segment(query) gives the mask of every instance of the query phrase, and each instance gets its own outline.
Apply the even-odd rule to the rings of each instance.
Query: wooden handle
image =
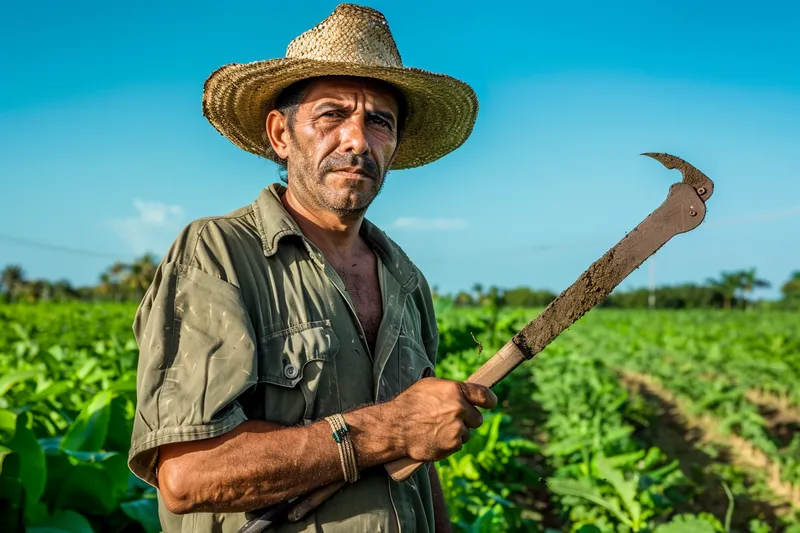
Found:
[[[491,388],[499,382],[523,362],[527,359],[522,352],[511,339],[501,349],[466,380],[466,382],[479,384]],[[424,464],[409,458],[402,458],[385,464],[385,468],[394,481],[402,482],[412,476],[418,468]]]
[[[297,522],[318,506],[345,485],[345,481],[339,481],[321,487],[309,493],[291,507],[287,516],[290,522]]]

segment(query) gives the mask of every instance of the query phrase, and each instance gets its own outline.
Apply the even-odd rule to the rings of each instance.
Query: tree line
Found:
[[[97,285],[80,286],[76,287],[66,280],[51,281],[44,279],[28,279],[20,264],[7,265],[0,274],[0,287],[3,301],[10,303],[22,302],[33,303],[44,301],[114,301],[123,302],[140,301],[154,278],[158,262],[153,254],[146,254],[130,263],[116,262],[101,273]]]
[[[756,308],[789,309],[800,309],[800,270],[794,271],[781,286],[781,298],[776,301],[772,301],[756,298],[757,289],[771,288],[771,283],[758,277],[755,269],[722,272],[718,278],[709,278],[702,284],[690,283],[660,286],[652,290],[644,288],[613,291],[598,307],[611,308],[707,309],[716,308],[728,310]],[[545,307],[557,297],[557,293],[523,287],[504,289],[493,286],[486,288],[477,282],[470,291],[462,291],[452,294],[441,294],[434,288],[435,297],[449,300],[456,306]]]
[[[769,282],[758,277],[755,269],[722,272],[718,278],[708,278],[704,284],[683,284],[657,287],[653,292],[646,288],[614,291],[600,306],[614,308],[639,308],[684,309],[717,308],[726,309],[769,308],[800,309],[800,270],[793,272],[780,288],[782,297],[775,302],[756,298],[756,290],[772,287]],[[20,265],[14,264],[6,266],[0,274],[0,300],[11,303],[20,302],[34,303],[42,301],[100,301],[139,302],[152,281],[159,261],[151,254],[146,254],[130,263],[116,262],[101,273],[96,285],[75,287],[66,280],[28,279]],[[545,307],[556,298],[557,294],[551,291],[520,287],[503,289],[495,286],[485,287],[477,282],[470,291],[460,291],[453,294],[442,294],[434,287],[434,298],[450,300],[455,306],[532,307]]]

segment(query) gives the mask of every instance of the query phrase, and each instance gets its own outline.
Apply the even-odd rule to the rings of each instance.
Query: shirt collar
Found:
[[[255,218],[262,243],[263,253],[268,257],[276,253],[283,237],[293,235],[301,238],[313,259],[322,265],[324,258],[318,248],[304,235],[296,222],[285,209],[280,198],[287,188],[279,183],[274,183],[262,190],[252,205],[255,212]],[[386,268],[402,287],[408,291],[412,291],[418,285],[417,269],[402,249],[381,230],[365,218],[362,222],[360,233],[378,255]]]

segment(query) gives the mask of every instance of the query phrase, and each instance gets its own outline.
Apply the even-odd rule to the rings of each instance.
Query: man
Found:
[[[461,145],[471,132],[478,106],[472,89],[452,78],[403,67],[383,15],[371,9],[342,4],[325,20],[290,43],[285,58],[221,68],[206,81],[203,102],[204,116],[236,145],[286,166],[286,184],[267,187],[252,204],[225,215],[195,220],[183,230],[164,257],[133,321],[140,350],[137,404],[129,463],[132,472],[159,489],[159,515],[165,532],[235,532],[249,520],[248,512],[281,503],[336,481],[348,483],[299,522],[282,521],[270,530],[278,532],[448,532],[449,520],[433,463],[457,451],[483,419],[476,407],[494,408],[497,398],[485,387],[433,378],[439,337],[429,287],[423,275],[395,243],[363,217],[391,169],[409,168],[435,160]],[[391,480],[383,464],[406,456],[428,464],[404,482]]]

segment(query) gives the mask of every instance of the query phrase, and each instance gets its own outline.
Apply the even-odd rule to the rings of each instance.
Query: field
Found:
[[[485,416],[485,423],[461,451],[439,463],[454,531],[467,532],[728,532],[757,533],[800,531],[800,386],[800,314],[787,312],[706,311],[627,311],[600,309],[590,312],[546,349],[495,388],[500,404]],[[70,304],[0,305],[0,531],[63,532],[158,533],[159,529],[154,491],[128,473],[126,461],[135,395],[137,349],[131,331],[134,304]],[[441,341],[438,376],[463,380],[524,324],[536,316],[539,310],[459,308],[437,301]]]

